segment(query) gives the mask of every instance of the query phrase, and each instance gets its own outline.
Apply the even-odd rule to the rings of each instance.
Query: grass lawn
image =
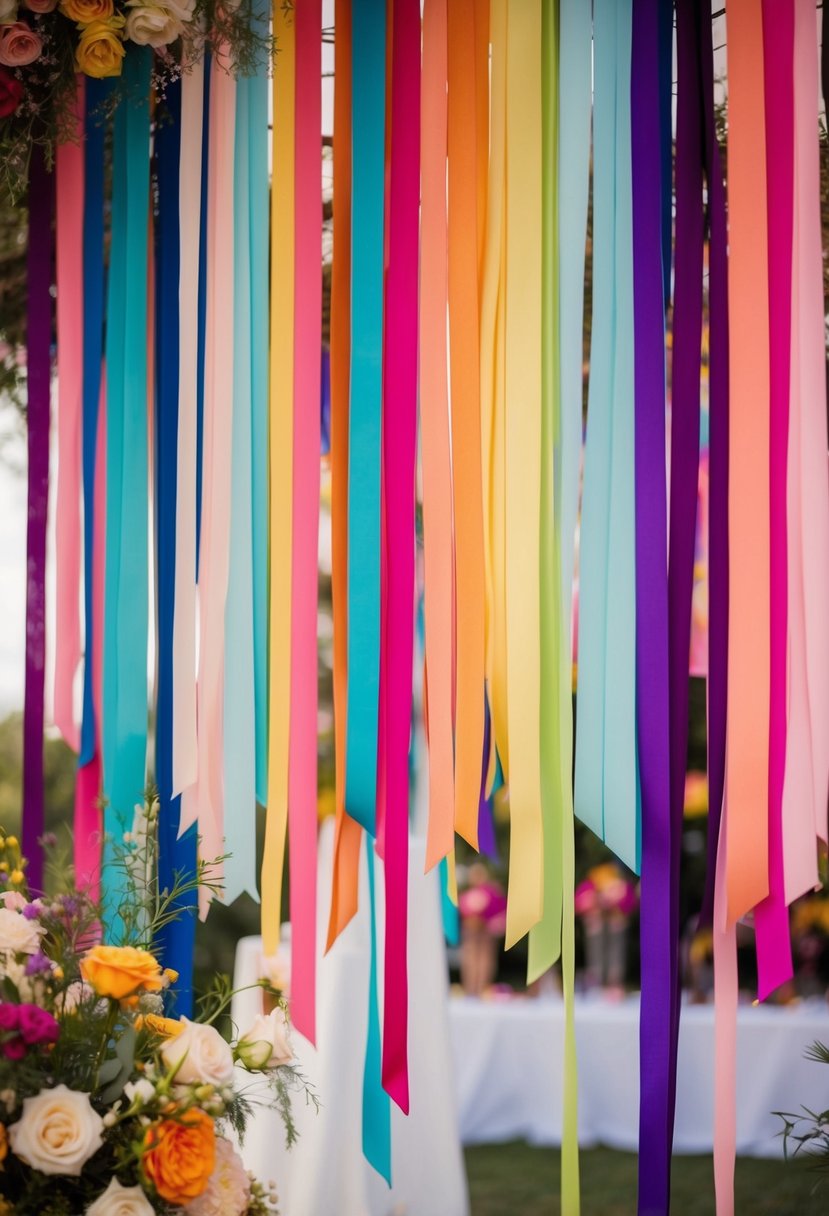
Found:
[[[472,1216],[553,1216],[561,1212],[559,1200],[559,1150],[537,1148],[518,1142],[468,1148],[465,1153],[469,1182]],[[737,1216],[825,1216],[829,1210],[829,1176],[817,1173],[805,1163],[743,1158],[737,1161],[735,1209]],[[581,1152],[582,1216],[634,1216],[636,1210],[637,1155],[602,1149]],[[713,1216],[715,1210],[711,1158],[707,1156],[678,1156],[674,1158],[672,1177],[672,1216]],[[815,1183],[823,1177],[822,1185],[815,1191]]]

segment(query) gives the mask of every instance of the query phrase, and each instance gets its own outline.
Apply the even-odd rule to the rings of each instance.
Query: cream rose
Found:
[[[5,24],[15,22],[17,17],[18,7],[18,0],[0,0],[0,23]]]
[[[236,1058],[249,1070],[257,1071],[274,1068],[290,1063],[293,1057],[288,1031],[288,1023],[282,1008],[277,1008],[267,1015],[258,1015],[251,1026],[239,1040],[236,1047]]]
[[[8,954],[26,953],[33,954],[38,951],[44,930],[37,922],[26,919],[21,912],[3,906],[0,910],[0,952]],[[6,62],[2,58],[3,40],[0,33],[0,62]]]
[[[4,25],[0,31],[0,64],[9,67],[23,67],[33,62],[40,56],[43,46],[42,39],[26,22],[17,21]]]
[[[15,1155],[32,1168],[48,1175],[79,1176],[85,1164],[103,1145],[103,1119],[92,1107],[88,1094],[71,1090],[62,1084],[24,1100],[21,1119],[8,1128],[10,1144]]]
[[[213,1026],[192,1022],[184,1017],[180,1019],[183,1029],[179,1034],[165,1041],[161,1047],[161,1056],[168,1069],[177,1068],[175,1078],[176,1084],[213,1084],[219,1086],[229,1084],[234,1077],[234,1061],[232,1049]]]
[[[150,5],[130,6],[126,22],[126,38],[139,45],[148,45],[154,48],[158,48],[169,45],[178,39],[183,32],[183,26],[180,20],[165,7]]]
[[[153,1216],[154,1210],[140,1186],[123,1187],[116,1178],[112,1178],[107,1188],[91,1206],[86,1209],[86,1216]]]

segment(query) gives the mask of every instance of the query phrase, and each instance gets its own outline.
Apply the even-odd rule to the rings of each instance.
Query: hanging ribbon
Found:
[[[454,844],[453,660],[452,656],[453,546],[448,386],[447,315],[448,277],[446,179],[447,137],[447,0],[426,0],[423,21],[423,85],[421,98],[421,224],[419,344],[422,450],[426,671],[425,704],[429,730],[429,813],[426,856],[427,869],[449,854]]]
[[[367,0],[353,0],[352,49],[352,267],[348,511],[348,671],[360,671],[360,679],[348,681],[346,752],[346,811],[373,835],[376,829],[377,746],[380,662],[380,529],[384,196],[386,11]]]
[[[176,547],[177,529],[180,337],[179,288],[181,274],[180,175],[182,84],[175,81],[166,92],[167,121],[158,127],[155,138],[157,205],[155,262],[156,280],[155,342],[157,379],[156,402],[156,514],[158,629],[156,772],[160,804],[158,827],[158,887],[171,890],[178,875],[193,879],[196,871],[196,846],[194,830],[178,841],[180,800],[173,791],[174,625],[177,556]],[[159,945],[161,959],[180,976],[168,1002],[177,1015],[191,1016],[193,1004],[192,980],[195,927],[195,895],[178,901],[179,916],[161,930]]]
[[[408,1009],[407,960],[408,839],[409,827],[409,746],[412,717],[412,685],[414,649],[415,496],[418,366],[418,231],[420,192],[420,0],[395,0],[393,30],[389,247],[385,317],[383,450],[386,558],[387,562],[385,658],[387,681],[386,729],[385,889],[386,893],[385,1002],[383,1049],[383,1087],[406,1114],[409,1109],[407,1042]]]
[[[714,1125],[713,1157],[717,1216],[734,1216],[734,1182],[736,1151],[736,1054],[738,987],[736,924],[730,921],[727,894],[727,808],[723,805],[720,822],[720,847],[717,851],[713,918],[714,979],[715,986]],[[710,14],[706,11],[704,15],[710,29]]]
[[[555,453],[554,485],[556,518],[560,521],[561,603],[558,686],[560,745],[563,915],[562,928],[562,980],[565,1014],[563,1121],[561,1160],[561,1211],[579,1213],[578,1098],[574,1011],[575,946],[573,793],[571,759],[573,750],[572,643],[572,597],[575,533],[578,508],[582,437],[584,283],[590,158],[592,23],[590,9],[579,0],[560,0],[559,111],[559,180],[568,184],[558,195],[559,295],[568,305],[559,309],[560,417]]]
[[[255,72],[247,77],[249,202],[250,212],[251,421],[252,572],[256,799],[263,807],[267,800],[268,770],[268,660],[269,470],[268,440],[269,418],[269,178],[268,153],[269,59],[260,49]],[[270,30],[269,14],[266,8],[250,12],[251,28],[260,40],[267,40]],[[250,882],[250,889],[255,892],[255,883]]]
[[[146,772],[148,591],[147,512],[148,431],[147,422],[148,380],[147,374],[149,161],[148,157],[150,52],[142,47],[124,62],[124,81],[128,96],[116,111],[114,127],[113,210],[107,313],[107,480],[104,648],[104,713],[103,736],[104,788],[108,799],[104,824],[110,841],[132,827],[133,807],[143,799]],[[115,919],[118,896],[112,866],[105,865],[103,891],[109,933],[117,933]]]
[[[295,177],[294,382],[291,650],[291,720],[289,763],[289,799],[292,949],[291,1010],[293,1023],[312,1043],[315,1038],[317,825],[317,631],[319,501],[320,497],[320,374],[322,283],[320,271],[322,220],[320,173],[321,121],[321,0],[309,0],[295,9],[296,37]]]
[[[172,794],[179,795],[195,784],[198,767],[196,711],[196,591],[198,403],[202,378],[199,354],[200,254],[205,215],[202,209],[203,111],[205,100],[204,62],[199,62],[181,77],[181,132],[179,156],[179,337],[177,461],[176,480],[176,551],[173,636]]]
[[[678,954],[675,861],[682,826],[671,823],[669,707],[669,621],[665,438],[665,345],[661,242],[653,238],[660,229],[660,194],[658,42],[658,0],[633,0],[631,122],[635,330],[636,606],[636,647],[638,759],[642,794],[642,897],[641,902],[642,984],[640,1026],[640,1101],[639,1214],[668,1212],[670,1197],[670,1166],[674,1122],[675,1024],[678,977]]]
[[[204,385],[207,309],[208,245],[209,230],[207,221],[209,198],[210,129],[212,58],[211,53],[206,53],[203,62],[204,89],[202,122],[201,189],[200,211],[202,218],[199,247],[198,308],[198,346],[197,421],[196,494],[196,570],[198,575],[200,554],[204,456]]]
[[[81,450],[83,386],[83,275],[84,155],[82,143],[85,104],[84,77],[78,77],[71,141],[58,145],[56,152],[56,243],[58,382],[58,478],[55,514],[56,538],[54,721],[67,743],[77,753],[81,740],[74,710],[74,683],[81,656],[80,591],[81,551]]]
[[[503,366],[504,288],[502,265],[505,246],[506,105],[506,55],[507,33],[506,0],[492,0],[490,23],[492,46],[491,81],[491,122],[485,245],[480,308],[480,381],[486,611],[485,616],[485,672],[492,723],[492,754],[497,754],[505,771],[509,767],[507,729],[505,573],[504,525],[505,521],[504,486]],[[487,763],[487,793],[491,792],[494,775],[492,763]],[[424,478],[427,446],[424,429]],[[421,260],[426,258],[425,237]],[[424,105],[428,97],[424,80]]]
[[[732,0],[729,16],[729,113],[728,152],[730,367],[729,533],[730,537],[728,671],[728,761],[725,786],[728,805],[728,906],[730,919],[738,919],[768,895],[769,717],[769,349],[766,150],[765,141],[761,7],[748,0]]]
[[[241,76],[237,79],[234,148],[234,251],[233,404],[230,509],[230,553],[225,617],[224,698],[224,785],[225,815],[234,823],[233,846],[225,863],[224,899],[230,904],[245,891],[256,900],[256,731],[253,570],[253,411],[261,406],[252,398],[252,250],[251,235],[252,180],[250,94],[251,76]]]
[[[631,250],[631,4],[600,1],[594,12],[595,95],[594,99],[593,306],[590,377],[579,566],[578,730],[576,736],[575,811],[631,869],[638,870],[641,832],[636,750],[635,634],[636,630],[634,466],[633,270]]]
[[[291,601],[294,367],[294,270],[295,26],[291,13],[275,0],[273,11],[274,35],[280,47],[280,71],[274,75],[271,216],[270,444],[269,451],[270,489],[270,570],[269,603],[270,631],[268,788],[267,813],[261,887],[263,948],[266,955],[274,954],[279,944],[285,845],[288,810],[288,778],[291,671]]]
[[[709,802],[706,880],[700,916],[701,923],[711,924],[725,774],[728,665],[728,630],[729,608],[728,577],[729,560],[728,509],[729,425],[728,418],[729,359],[728,274],[726,204],[714,101],[713,43],[711,18],[704,4],[698,3],[696,9],[699,34],[702,98],[704,116],[709,275],[708,312],[709,380],[709,511],[708,594],[709,609],[708,636],[708,728],[707,733]]]
[[[554,456],[560,424],[560,399],[558,219],[559,192],[558,167],[558,5],[556,0],[542,0],[542,335],[541,360],[542,384],[540,554],[540,684],[541,788],[543,831],[543,918],[530,931],[527,979],[530,984],[557,961],[561,948],[562,910],[562,786],[558,683],[560,672],[559,648],[561,641],[560,527],[554,504]]]
[[[211,863],[224,852],[224,674],[225,612],[229,578],[234,372],[234,351],[226,336],[233,332],[235,312],[234,258],[235,250],[233,171],[235,156],[236,79],[223,65],[223,55],[217,53],[211,63],[211,99],[209,129],[207,236],[207,285],[204,376],[204,433],[201,526],[199,558],[199,653],[197,703],[198,737],[198,773],[194,799],[186,799],[182,807],[181,830],[189,826],[193,811],[197,812],[201,856]],[[211,896],[207,887],[199,891],[200,915],[205,917]],[[222,879],[223,866],[214,867],[213,875]]]
[[[510,873],[506,941],[509,948],[541,918],[543,838],[540,779],[540,588],[539,583],[542,395],[541,376],[541,265],[538,256],[542,225],[541,124],[541,3],[536,1],[507,9],[507,179],[506,388],[508,401],[521,401],[522,409],[508,409],[506,420],[506,466],[507,680],[510,749]]]
[[[787,483],[791,357],[793,203],[794,182],[794,1],[786,0],[773,5],[763,0],[763,24],[766,154],[775,171],[767,174],[769,353],[769,499],[770,655],[769,682],[768,859],[769,896],[754,910],[758,968],[758,995],[761,1000],[793,976],[793,969],[784,878],[782,805],[786,758],[789,640],[788,608]],[[816,875],[813,821],[804,844],[811,850]],[[792,834],[786,842],[793,854],[800,842]]]
[[[790,707],[787,760],[783,804],[784,832],[790,832],[798,822],[805,843],[804,807],[812,806],[815,832],[824,843],[827,839],[827,787],[829,780],[829,644],[825,624],[829,616],[829,480],[827,476],[826,384],[818,142],[814,117],[818,101],[816,30],[813,6],[806,0],[795,0],[795,219],[790,460],[788,478],[790,519],[789,548],[790,623],[792,631]],[[798,849],[793,859],[784,848],[786,900],[790,903],[813,879],[814,841],[807,857]],[[804,683],[808,700],[808,730],[805,723]],[[804,771],[811,762],[811,791]],[[799,451],[795,427],[799,427]],[[803,856],[806,866],[796,863]]]
[[[29,862],[28,883],[34,891],[43,889],[43,856],[39,842],[44,826],[43,744],[45,655],[46,545],[48,499],[52,308],[51,302],[54,190],[53,175],[47,170],[42,149],[36,144],[32,151],[29,174],[29,203],[27,268],[27,410],[28,450],[25,690],[23,726],[23,793],[22,849]]]
[[[330,345],[331,387],[331,466],[333,677],[336,817],[332,895],[328,935],[328,948],[357,911],[361,828],[345,811],[345,760],[346,738],[348,597],[348,459],[351,247],[351,59],[351,0],[337,0],[335,7],[335,75],[333,157],[333,195],[334,199]]]
[[[362,1137],[363,1151],[366,1159],[391,1187],[391,1110],[389,1097],[382,1085],[382,1053],[378,990],[378,975],[377,908],[374,845],[370,835],[365,836],[365,850],[369,875],[370,963],[368,1013],[368,1029],[364,1070],[362,1116],[363,1120]]]
[[[478,312],[478,252],[476,140],[475,0],[447,0],[448,137],[448,280],[453,490],[455,538],[455,640],[456,662],[455,717],[455,829],[477,849],[477,818],[481,756],[484,731],[484,604],[485,596],[482,509]]]

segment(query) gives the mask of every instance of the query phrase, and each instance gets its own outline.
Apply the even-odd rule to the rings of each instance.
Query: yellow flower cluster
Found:
[[[80,72],[98,79],[119,76],[122,70],[122,64],[125,53],[124,40],[125,18],[115,13],[113,0],[61,0],[60,11],[77,25],[80,35],[76,51],[76,66]]]

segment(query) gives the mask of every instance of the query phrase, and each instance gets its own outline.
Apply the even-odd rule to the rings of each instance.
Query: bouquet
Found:
[[[175,973],[161,968],[151,943],[197,885],[210,884],[209,867],[202,864],[194,880],[176,882],[172,891],[159,891],[154,864],[156,805],[149,802],[115,861],[122,881],[117,910],[120,945],[102,944],[100,909],[79,890],[33,897],[25,882],[25,864],[14,836],[0,839],[0,1213],[39,1213],[43,1216],[141,1216],[182,1213],[192,1216],[262,1216],[277,1210],[274,1191],[247,1174],[237,1149],[254,1106],[263,1102],[282,1114],[289,1144],[294,1135],[289,1092],[304,1083],[293,1067],[286,1008],[282,1001],[229,1041],[218,1030],[234,995],[226,978],[218,978],[193,1019],[169,1016]]]

